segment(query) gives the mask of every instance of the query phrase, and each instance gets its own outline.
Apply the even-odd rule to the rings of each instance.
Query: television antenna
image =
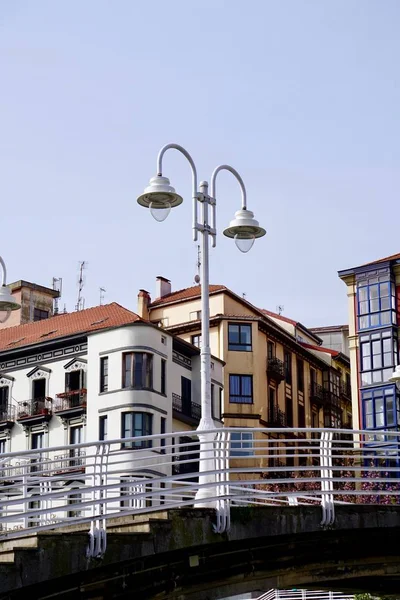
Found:
[[[276,310],[279,316],[280,315],[283,313],[284,309],[284,305],[277,305]]]
[[[80,261],[79,265],[78,282],[78,295],[76,307],[75,306],[76,311],[84,310],[85,305],[85,300],[82,295],[83,289],[85,282],[84,270],[86,269],[88,264],[87,261]]]
[[[104,305],[103,304],[104,299],[106,291],[107,290],[103,287],[101,287],[99,288],[100,296],[100,306]]]

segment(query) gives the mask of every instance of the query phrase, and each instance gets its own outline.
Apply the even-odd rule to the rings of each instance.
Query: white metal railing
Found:
[[[230,528],[230,506],[295,506],[310,504],[321,506],[321,525],[328,526],[334,523],[336,504],[400,504],[400,433],[385,431],[360,431],[324,429],[254,428],[222,428],[213,431],[214,463],[205,484],[200,485],[198,476],[201,459],[196,431],[190,431],[55,447],[0,455],[0,541],[44,530],[70,526],[86,526],[90,532],[89,555],[100,556],[106,548],[106,522],[116,516],[146,514],[165,509],[196,506],[196,495],[201,487],[208,487],[207,504],[216,509],[215,531],[220,533]]]
[[[327,591],[299,589],[284,590],[272,589],[260,596],[255,600],[353,600],[356,596],[334,591]]]

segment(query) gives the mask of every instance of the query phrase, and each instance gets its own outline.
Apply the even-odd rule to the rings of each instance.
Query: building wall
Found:
[[[310,352],[308,361],[304,351],[298,353],[284,344],[274,335],[269,336],[259,327],[260,313],[225,293],[222,292],[211,297],[212,302],[210,316],[225,315],[225,318],[210,328],[210,344],[212,353],[225,362],[224,375],[223,409],[225,415],[224,422],[225,426],[265,426],[269,424],[268,397],[270,385],[276,390],[276,407],[286,414],[286,397],[291,398],[293,418],[292,425],[299,426],[298,407],[299,403],[304,404],[305,418],[305,425],[310,428],[313,422],[312,413],[316,414],[317,425],[324,426],[323,411],[320,405],[311,404],[309,391],[311,382],[310,367],[315,368],[318,385],[323,383],[322,368]],[[276,350],[276,358],[283,362],[285,349],[290,352],[292,369],[292,382],[289,386],[284,380],[278,383],[267,374],[267,341],[274,341]],[[252,337],[252,352],[230,351],[228,342],[229,316],[232,316],[232,323],[240,323],[239,317],[243,317],[243,323],[251,325]],[[151,310],[150,319],[168,318],[173,315],[169,320],[169,324],[187,323],[189,311],[200,309],[200,299]],[[253,404],[229,402],[229,383],[231,374],[253,375]],[[304,393],[297,390],[297,355],[304,363]],[[181,332],[179,337],[190,342],[193,337],[200,334],[200,322],[198,328]]]

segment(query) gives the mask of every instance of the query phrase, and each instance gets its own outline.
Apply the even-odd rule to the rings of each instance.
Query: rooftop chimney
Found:
[[[150,294],[146,290],[140,289],[138,294],[137,313],[141,318],[145,320],[149,320],[149,311],[148,307],[151,301]]]
[[[171,281],[161,276],[156,277],[156,296],[157,298],[161,298],[171,293]]]

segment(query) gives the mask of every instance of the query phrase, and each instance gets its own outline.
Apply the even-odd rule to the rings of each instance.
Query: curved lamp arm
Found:
[[[232,167],[228,165],[221,165],[214,169],[211,177],[210,186],[210,192],[211,196],[215,199],[216,182],[216,177],[218,173],[222,170],[226,170],[230,172],[234,175],[238,182],[241,188],[242,196],[242,209],[247,210],[247,200],[246,189],[243,181],[239,173]]]
[[[198,197],[197,182],[197,172],[195,164],[190,154],[181,146],[177,144],[171,143],[162,147],[158,154],[157,161],[157,174],[162,177],[162,160],[164,155],[167,150],[172,149],[178,150],[179,152],[183,154],[188,161],[191,167],[192,173],[192,191],[193,213],[193,220],[192,224],[193,236],[194,241],[197,241],[198,236],[197,233],[197,201]]]
[[[2,257],[0,255],[0,263],[2,270],[2,284],[0,285],[5,286],[6,284],[7,272],[5,263]]]
[[[216,197],[216,178],[218,173],[223,170],[226,170],[233,174],[237,180],[240,186],[242,195],[242,209],[247,210],[247,198],[246,189],[243,181],[239,173],[232,167],[228,165],[224,164],[219,166],[215,168],[211,176],[210,187],[210,196],[214,199],[214,203],[212,209],[212,217],[211,226],[216,232],[216,205],[215,201]],[[216,245],[216,235],[213,236],[212,246],[215,247]]]

